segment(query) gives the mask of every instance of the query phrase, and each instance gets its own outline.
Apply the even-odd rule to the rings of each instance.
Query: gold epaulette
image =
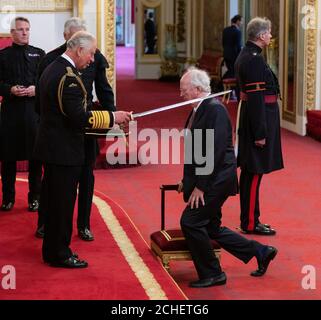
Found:
[[[62,100],[65,81],[67,77],[72,77],[76,79],[76,80],[79,84],[83,92],[84,97],[82,102],[85,112],[87,109],[87,92],[83,83],[80,77],[74,73],[71,67],[66,67],[66,71],[67,71],[61,79],[58,86],[58,100],[60,111],[61,111],[63,115],[67,116],[64,111]]]
[[[111,124],[109,112],[107,111],[91,111],[91,116],[89,119],[89,124],[91,124],[93,126],[90,128],[95,129],[105,129],[110,127],[110,122]]]

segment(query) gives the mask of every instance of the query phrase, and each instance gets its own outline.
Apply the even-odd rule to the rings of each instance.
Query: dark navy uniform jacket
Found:
[[[85,139],[85,128],[104,129],[112,127],[114,123],[112,112],[108,111],[87,111],[87,92],[78,72],[69,61],[62,57],[59,57],[45,69],[39,81],[40,116],[40,124],[36,142],[34,155],[36,159],[40,160],[44,163],[57,165],[70,166],[79,166],[84,164],[85,158],[84,137]]]
[[[104,110],[115,111],[116,109],[114,105],[114,95],[112,89],[110,85],[106,79],[106,70],[109,66],[106,59],[97,48],[94,58],[94,62],[89,65],[86,69],[81,70],[81,77],[83,81],[87,91],[87,102],[89,109],[93,99],[92,91],[93,89],[93,84],[95,81],[95,90],[99,101]],[[42,60],[40,63],[38,71],[38,76],[39,78],[47,66],[60,56],[65,52],[67,47],[66,43],[48,53]]]
[[[106,70],[109,66],[107,60],[97,48],[94,58],[94,62],[92,63],[86,68],[80,71],[80,75],[87,91],[87,109],[92,110],[93,106],[92,102],[93,98],[92,92],[94,83],[95,90],[101,110],[114,111],[116,110],[113,91],[106,77]],[[86,136],[85,140],[85,164],[93,164],[99,151],[99,147],[96,139],[92,136]],[[38,77],[39,79],[46,67],[65,52],[67,47],[65,42],[64,44],[53,50],[44,57],[40,63],[38,71]],[[37,97],[36,108],[37,112],[40,113],[40,103]]]
[[[21,46],[13,43],[13,45],[0,50],[0,94],[3,98],[1,109],[0,142],[0,159],[8,161],[25,160],[30,159],[32,155],[38,124],[38,116],[35,110],[35,97],[18,97],[11,94],[10,91],[12,86],[16,85],[27,86],[36,85],[37,69],[40,62],[45,53],[42,49],[27,45]]]
[[[256,174],[264,174],[284,168],[281,146],[280,129],[280,119],[279,108],[277,100],[273,101],[273,97],[279,96],[279,86],[277,78],[262,56],[262,49],[249,40],[238,57],[235,64],[236,77],[241,91],[246,98],[242,99],[241,93],[241,100],[246,100],[241,103],[240,117],[238,135],[239,135],[238,162],[240,167]],[[266,139],[266,145],[262,148],[256,146],[255,141]],[[270,103],[267,98],[272,98]]]

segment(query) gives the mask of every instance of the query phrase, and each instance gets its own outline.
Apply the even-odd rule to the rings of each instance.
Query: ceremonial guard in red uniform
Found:
[[[278,80],[269,65],[266,63],[262,54],[262,49],[270,44],[271,34],[271,22],[264,18],[254,18],[248,25],[247,29],[248,37],[248,41],[236,61],[235,65],[236,75],[241,91],[241,100],[238,133],[238,164],[241,168],[240,187],[241,228],[244,233],[252,233],[262,235],[273,235],[277,232],[269,226],[260,222],[259,190],[261,181],[263,175],[283,168],[283,162],[281,146],[280,129],[280,119],[278,102],[279,90]]]

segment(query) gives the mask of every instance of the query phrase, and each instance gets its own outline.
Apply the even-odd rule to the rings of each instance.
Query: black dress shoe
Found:
[[[256,225],[262,227],[271,228],[271,225],[262,223],[260,223],[260,222]]]
[[[44,258],[43,259],[45,263],[50,265],[51,264],[55,264],[55,262],[52,262],[52,260]],[[72,256],[70,256],[74,258],[77,259],[79,258],[77,253],[73,252],[72,251]]]
[[[195,288],[201,288],[213,286],[217,286],[226,284],[227,279],[225,274],[223,271],[220,275],[210,278],[205,279],[201,279],[190,283],[190,287]]]
[[[267,246],[262,258],[257,257],[258,267],[258,269],[252,272],[251,275],[251,276],[258,277],[263,276],[266,272],[270,262],[274,259],[277,254],[277,249],[271,246]]]
[[[90,230],[87,228],[83,228],[85,229],[78,229],[78,234],[79,238],[85,241],[93,241],[94,239],[94,237]]]
[[[10,211],[12,210],[14,206],[14,202],[12,201],[8,201],[10,202],[3,202],[1,206],[1,210],[4,211]]]
[[[276,231],[274,229],[268,228],[263,225],[258,225],[253,229],[255,230],[242,230],[243,233],[248,234],[265,235],[269,235],[269,236],[277,234],[276,233]]]
[[[37,200],[32,200],[34,201],[29,202],[28,207],[28,211],[33,212],[34,212],[38,211],[39,207],[39,201]]]
[[[84,268],[88,267],[88,263],[86,261],[82,260],[81,260],[73,255],[72,256],[65,260],[60,262],[52,262],[51,261],[50,266],[54,267],[69,268]]]
[[[41,225],[41,226],[37,228],[35,235],[37,238],[44,238],[44,225]]]

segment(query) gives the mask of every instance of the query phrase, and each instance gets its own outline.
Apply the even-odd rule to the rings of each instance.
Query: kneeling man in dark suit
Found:
[[[262,276],[266,271],[270,262],[277,255],[277,249],[246,238],[221,225],[222,207],[228,197],[236,194],[238,190],[237,177],[237,167],[232,140],[232,126],[226,109],[220,102],[212,98],[206,99],[210,94],[210,78],[206,72],[195,68],[190,68],[183,76],[180,83],[181,96],[186,100],[201,98],[205,100],[195,104],[186,123],[185,142],[185,158],[183,179],[179,186],[179,191],[184,190],[184,201],[188,203],[181,217],[181,227],[188,244],[199,279],[190,283],[190,287],[206,287],[226,284],[226,275],[222,270],[218,259],[213,252],[210,239],[215,239],[221,247],[245,263],[256,257],[258,264],[258,269],[252,272],[251,276]]]

